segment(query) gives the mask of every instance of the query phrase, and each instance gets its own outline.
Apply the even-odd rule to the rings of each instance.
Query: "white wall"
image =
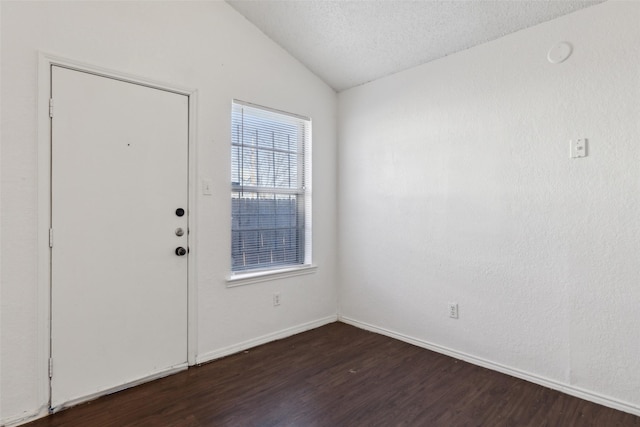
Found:
[[[640,2],[607,2],[425,65],[343,92],[339,96],[339,157],[340,313],[347,321],[455,354],[558,388],[640,414],[640,186]],[[574,45],[573,56],[557,66],[546,61],[547,49],[563,39]],[[589,157],[569,159],[569,139],[589,138]],[[461,317],[456,321],[447,316],[447,302],[458,302]]]
[[[46,404],[46,374],[42,351],[48,337],[38,335],[43,319],[38,311],[37,248],[38,193],[37,85],[38,50],[94,65],[198,90],[197,143],[199,177],[213,180],[213,196],[198,196],[197,205],[198,246],[192,253],[197,257],[198,361],[267,339],[336,317],[336,93],[223,2],[1,2],[2,31],[2,253],[2,331],[0,424],[37,414]],[[313,121],[314,236],[313,251],[318,273],[234,288],[225,287],[230,264],[230,149],[230,103],[235,98],[312,117]],[[282,292],[282,306],[272,307],[272,292]]]

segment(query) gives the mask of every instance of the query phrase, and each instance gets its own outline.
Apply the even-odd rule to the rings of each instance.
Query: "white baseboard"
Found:
[[[393,331],[347,317],[339,316],[339,321],[356,327],[383,335],[464,361],[518,378],[571,395],[576,397],[635,415],[640,416],[640,407],[629,403],[594,392],[546,378],[517,369],[513,368],[436,344],[412,337]]]
[[[45,406],[40,408],[37,412],[30,414],[22,414],[17,416],[9,417],[6,419],[0,421],[0,426],[5,427],[13,427],[28,423],[44,417],[49,415],[48,407]]]
[[[640,416],[640,407],[635,405],[577,387],[539,376],[465,353],[409,336],[348,317],[334,315],[282,330],[197,356],[196,364],[204,363],[246,350],[250,348],[323,326],[338,321],[366,330],[377,333],[464,361],[518,378],[605,406],[635,415]],[[15,426],[29,422],[47,415],[47,408],[42,408],[36,414],[14,417],[3,420],[5,427]]]
[[[281,339],[303,332],[323,326],[330,323],[338,321],[338,315],[332,315],[327,317],[295,326],[249,340],[216,350],[202,354],[196,356],[196,364],[204,363],[227,356],[273,341]]]

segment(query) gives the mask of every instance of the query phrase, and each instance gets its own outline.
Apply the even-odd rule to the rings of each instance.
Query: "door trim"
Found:
[[[39,348],[37,358],[38,400],[42,405],[42,410],[51,411],[51,393],[49,373],[49,361],[51,354],[51,253],[49,246],[49,230],[51,226],[51,121],[49,115],[49,102],[52,82],[51,67],[56,66],[157,89],[188,96],[188,201],[189,231],[188,244],[192,250],[187,262],[187,357],[189,366],[196,364],[197,346],[197,295],[196,262],[193,249],[197,249],[197,198],[196,145],[197,90],[157,81],[61,57],[43,52],[39,52],[38,66],[37,165],[37,210],[38,214],[37,245],[37,328]]]

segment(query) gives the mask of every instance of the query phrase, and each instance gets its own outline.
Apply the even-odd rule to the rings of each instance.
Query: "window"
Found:
[[[234,100],[232,111],[231,199],[232,203],[232,272],[241,272],[279,269],[310,264],[311,258],[311,187],[310,183],[311,121],[306,118]]]

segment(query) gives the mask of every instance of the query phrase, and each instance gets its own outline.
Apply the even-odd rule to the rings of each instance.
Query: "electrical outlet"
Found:
[[[452,318],[457,319],[458,317],[458,304],[456,303],[449,303],[448,305],[449,317]]]
[[[281,294],[279,293],[274,293],[273,296],[273,306],[279,306],[281,303]]]

